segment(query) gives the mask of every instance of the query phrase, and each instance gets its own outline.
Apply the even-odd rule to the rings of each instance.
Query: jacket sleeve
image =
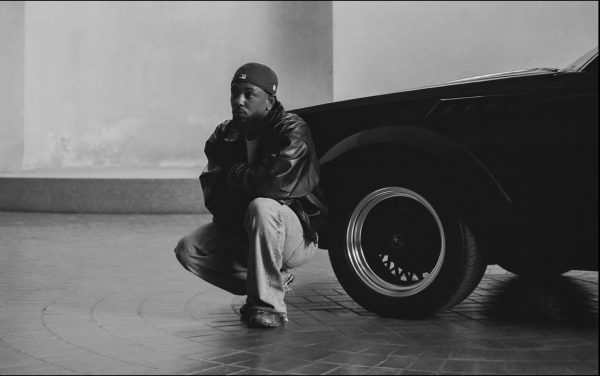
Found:
[[[282,201],[305,196],[311,192],[317,186],[319,178],[318,163],[315,163],[315,158],[308,144],[303,138],[290,134],[280,136],[276,142],[270,148],[266,156],[256,164],[239,163],[232,166],[228,173],[227,179],[230,187],[250,199],[258,197],[264,197]]]
[[[215,222],[227,224],[240,224],[243,217],[243,208],[240,198],[233,196],[227,186],[227,174],[229,167],[226,162],[223,148],[218,145],[224,141],[219,139],[219,129],[218,127],[205,144],[205,151],[208,160],[208,164],[204,169],[200,176],[201,183],[206,207],[213,215]]]

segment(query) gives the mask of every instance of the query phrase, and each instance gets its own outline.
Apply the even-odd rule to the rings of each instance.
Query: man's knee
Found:
[[[279,207],[282,205],[273,199],[260,197],[254,199],[249,203],[246,214],[247,216],[255,218],[266,218],[271,217],[277,215]]]
[[[259,197],[251,201],[247,208],[245,220],[244,222],[246,230],[249,231],[254,228],[255,229],[260,228],[264,230],[271,229],[275,229],[278,225],[280,221],[278,212],[282,205],[273,199]]]

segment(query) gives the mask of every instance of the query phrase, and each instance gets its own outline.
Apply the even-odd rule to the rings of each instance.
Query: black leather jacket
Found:
[[[243,220],[249,202],[258,197],[270,198],[287,205],[297,214],[303,227],[306,241],[316,241],[316,232],[323,223],[327,210],[322,193],[318,187],[319,181],[319,164],[310,130],[304,120],[295,114],[286,112],[280,102],[276,102],[266,118],[259,141],[256,157],[253,164],[248,164],[245,138],[241,126],[234,120],[227,120],[219,125],[206,143],[205,152],[208,159],[208,164],[200,176],[206,206],[213,215],[213,221],[218,225],[228,226],[232,230],[242,230]]]

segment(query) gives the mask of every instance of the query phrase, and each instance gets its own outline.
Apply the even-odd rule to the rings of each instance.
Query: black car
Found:
[[[476,77],[427,88],[326,104],[295,110],[310,125],[321,160],[321,184],[330,207],[329,219],[321,233],[320,247],[328,249],[332,266],[341,284],[353,299],[366,308],[382,315],[409,318],[423,317],[455,305],[472,292],[481,279],[488,264],[497,264],[519,275],[541,278],[574,269],[598,270],[598,52],[597,48],[563,69],[541,68]]]

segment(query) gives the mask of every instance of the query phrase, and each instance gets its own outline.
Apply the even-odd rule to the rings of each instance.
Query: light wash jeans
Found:
[[[284,282],[287,277],[287,270],[303,265],[313,256],[317,248],[316,244],[312,243],[307,246],[304,240],[302,226],[296,215],[287,205],[283,205],[274,200],[266,198],[256,198],[249,204],[243,225],[248,234],[237,234],[220,229],[213,223],[202,226],[180,240],[175,250],[176,257],[185,268],[199,277],[214,285],[237,295],[247,295],[247,304],[251,307],[273,312],[287,313],[284,297]]]

